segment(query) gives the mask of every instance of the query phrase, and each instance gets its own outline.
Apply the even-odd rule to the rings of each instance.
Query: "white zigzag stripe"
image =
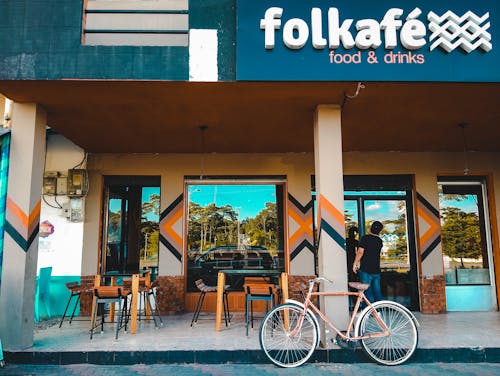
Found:
[[[449,53],[459,47],[468,53],[480,47],[487,52],[492,49],[491,38],[491,34],[487,31],[490,27],[490,22],[487,22],[485,25],[481,26],[482,23],[489,19],[489,11],[480,17],[469,11],[461,17],[448,10],[441,18],[431,11],[428,15],[429,25],[429,29],[433,32],[430,37],[430,41],[437,39],[430,47],[431,51],[438,47],[442,48]],[[444,25],[439,25],[445,20]]]
[[[457,16],[454,12],[448,11],[441,17],[437,16],[434,12],[430,11],[428,15],[428,20],[439,24],[446,19],[448,19],[457,22],[455,23],[460,23],[467,19],[471,20],[478,24],[483,22],[489,18],[489,12],[485,13],[482,17],[478,17],[477,15],[470,11],[466,13],[461,17]]]
[[[478,27],[478,25],[470,21],[465,24],[461,27],[457,28],[457,24],[449,21],[441,27],[436,29],[434,24],[429,26],[430,31],[434,31],[430,38],[432,40],[441,35],[440,34],[446,35],[448,40],[451,40],[462,34],[466,34],[462,36],[470,41],[482,35],[484,36],[484,39],[491,40],[491,34],[486,31],[490,26],[489,22],[482,27]],[[450,30],[454,31],[454,33],[449,33]],[[474,33],[470,32],[474,31]]]

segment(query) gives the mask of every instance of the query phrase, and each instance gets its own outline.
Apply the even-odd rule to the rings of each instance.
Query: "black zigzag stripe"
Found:
[[[27,252],[34,241],[37,237],[39,233],[39,225],[37,224],[27,241],[24,238],[8,221],[6,221],[5,226],[5,230],[18,245],[23,251]]]
[[[309,249],[312,253],[313,255],[317,253],[316,252],[314,245],[309,242],[309,241],[305,239],[296,247],[294,251],[292,251],[290,256],[290,260],[292,260],[305,248]]]
[[[304,206],[295,198],[289,193],[288,192],[288,197],[289,201],[291,201],[294,206],[295,206],[304,214],[313,207],[313,201],[312,199]]]
[[[160,241],[181,263],[182,260],[182,255],[178,251],[164,236],[160,235],[160,237],[159,235]]]
[[[439,211],[431,204],[421,195],[417,192],[417,198],[432,214],[439,218]]]
[[[10,236],[18,245],[23,251],[27,252],[28,246],[27,247],[27,242],[24,238],[9,222],[10,221],[6,221],[5,224],[5,232],[10,235]]]
[[[441,241],[441,237],[439,235],[429,246],[422,254],[421,259],[423,261],[426,259],[437,246]]]
[[[162,220],[173,210],[182,202],[183,198],[183,194],[181,193],[168,207],[161,212],[160,217],[160,221]]]

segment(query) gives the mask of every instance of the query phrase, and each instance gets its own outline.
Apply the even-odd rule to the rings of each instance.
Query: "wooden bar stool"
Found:
[[[144,277],[139,277],[139,286],[138,290],[139,296],[139,314],[138,321],[142,320],[142,315],[144,312],[144,316],[149,322],[149,318],[152,317],[155,325],[155,327],[163,326],[163,323],[159,309],[156,298],[155,289],[158,285],[158,282],[156,281],[151,282],[148,276]],[[131,289],[131,285],[132,283],[131,279],[123,279],[123,286],[126,288]],[[151,299],[152,297],[154,304],[154,308]]]
[[[190,326],[197,322],[202,306],[206,293],[211,292],[217,292],[217,286],[208,286],[204,283],[202,279],[195,280],[195,283],[200,293],[199,298],[196,306]],[[226,326],[228,326],[228,322],[230,322],[230,318],[228,301],[227,290],[230,286],[225,284],[223,294],[223,301],[224,317]]]
[[[60,322],[59,327],[60,329],[65,319],[68,309],[73,298],[76,297],[73,308],[71,316],[69,320],[69,324],[71,324],[73,320],[82,293],[91,293],[93,292],[95,276],[82,276],[80,282],[69,282],[65,284],[70,293],[63,315]]]

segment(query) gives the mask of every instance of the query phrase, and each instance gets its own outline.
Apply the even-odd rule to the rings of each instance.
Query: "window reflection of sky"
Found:
[[[267,202],[276,203],[276,189],[275,185],[234,185],[230,184],[224,185],[188,185],[189,200],[194,203],[204,206],[214,203],[218,206],[230,205],[234,208],[240,208],[240,214],[242,219],[255,217],[259,212],[265,208]]]
[[[400,215],[405,213],[406,208],[405,205],[401,206],[401,210],[397,205],[402,201],[398,200],[365,200],[365,208],[366,218],[370,220],[378,220],[382,222],[389,220],[396,220]],[[352,216],[351,220],[357,221],[357,202],[353,200],[344,200],[344,209],[346,213]]]
[[[151,195],[160,195],[160,187],[143,187],[142,190],[141,200],[141,204],[151,201]],[[121,199],[109,199],[109,211],[115,213],[119,213],[121,210]],[[146,217],[148,221],[157,222],[159,221],[159,207],[157,211],[149,212]]]
[[[367,219],[380,221],[395,220],[401,215],[405,213],[406,209],[404,205],[401,206],[401,209],[398,204],[402,201],[388,200],[366,200],[365,203],[365,210]]]
[[[380,197],[387,196],[400,196],[404,197],[407,193],[404,191],[345,191],[343,196],[382,196]]]
[[[477,195],[463,195],[463,198],[459,199],[447,199],[447,196],[450,197],[449,195],[440,195],[440,205],[441,209],[448,207],[453,207],[458,208],[464,212],[469,213],[474,213],[479,214],[477,200]]]

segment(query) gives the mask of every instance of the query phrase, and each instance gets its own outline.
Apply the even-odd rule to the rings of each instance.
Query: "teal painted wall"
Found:
[[[0,0],[0,79],[9,80],[54,80],[66,78],[93,79],[187,80],[189,76],[188,47],[140,47],[118,46],[81,46],[81,37],[83,0]]]
[[[57,317],[62,317],[65,308],[71,293],[66,287],[65,284],[69,282],[80,282],[80,276],[52,276],[50,280],[50,303],[49,307],[52,318]],[[44,320],[48,319],[47,312],[43,303],[39,303],[40,320]],[[74,305],[76,301],[76,297],[74,297],[68,309],[68,314],[71,315]],[[74,316],[79,315],[79,304],[78,306]]]
[[[234,81],[236,77],[236,0],[190,0],[190,28],[195,29],[216,29],[218,38],[218,70],[219,80],[224,81]]]

